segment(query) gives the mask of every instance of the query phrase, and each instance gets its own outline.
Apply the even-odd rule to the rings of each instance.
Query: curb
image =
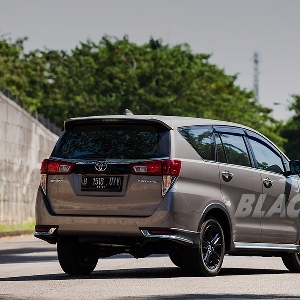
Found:
[[[0,232],[0,238],[6,237],[10,237],[24,235],[33,235],[34,233],[34,231],[32,230],[16,230],[14,231],[8,231]]]

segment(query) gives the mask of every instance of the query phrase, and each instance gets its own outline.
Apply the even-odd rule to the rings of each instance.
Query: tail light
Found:
[[[41,166],[40,173],[43,174],[51,175],[64,174],[70,174],[75,164],[71,163],[63,162],[59,161],[55,161],[47,159],[44,159]]]
[[[40,174],[41,172],[41,186],[44,193],[46,194],[47,176],[48,175],[52,175],[69,174],[71,173],[75,164],[73,163],[64,162],[60,161],[55,161],[48,159],[44,159],[41,165]]]
[[[162,171],[163,169],[162,165],[163,161],[159,161],[159,160],[157,161],[153,161],[135,164],[131,164],[131,169],[133,174],[140,175],[162,175]]]
[[[165,160],[161,160],[145,162],[141,163],[131,164],[131,169],[133,174],[140,175],[162,175],[162,196],[164,197],[175,181],[179,175],[181,167],[181,160],[176,160],[169,159]]]

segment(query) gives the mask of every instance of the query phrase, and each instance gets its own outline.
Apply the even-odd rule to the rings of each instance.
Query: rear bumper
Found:
[[[197,230],[201,216],[201,213],[192,213],[184,208],[184,205],[175,205],[174,202],[182,201],[179,194],[175,191],[170,193],[166,196],[153,214],[148,217],[105,216],[101,216],[57,215],[52,212],[46,197],[39,187],[36,200],[36,229],[34,236],[50,243],[55,243],[59,237],[68,235],[87,236],[135,237],[147,241],[156,242],[162,240],[175,242],[192,246],[199,243],[199,238]],[[158,229],[163,230],[165,234],[156,234]],[[175,207],[179,207],[177,211]]]
[[[138,239],[143,240],[143,244],[145,243],[152,242],[169,241],[178,243],[193,247],[199,244],[199,233],[180,229],[176,228],[140,228],[140,232],[142,233],[143,237]],[[58,235],[57,231],[59,227],[51,225],[45,226],[36,225],[34,236],[47,242],[51,244],[55,244],[58,238],[62,237],[64,235]],[[119,241],[124,241],[124,239],[120,239],[120,237],[116,237],[110,236],[111,237],[103,236],[98,236],[98,238],[93,235],[81,235],[79,234],[84,241],[83,236],[87,238],[84,240],[92,241],[93,238],[95,242],[109,244],[114,243],[118,245]],[[120,243],[123,245],[124,243]]]

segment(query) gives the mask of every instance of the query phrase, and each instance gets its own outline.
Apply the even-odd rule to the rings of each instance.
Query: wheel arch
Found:
[[[214,203],[215,204],[211,204],[207,207],[206,208],[202,214],[199,224],[198,231],[199,231],[202,224],[202,223],[210,217],[214,217],[220,224],[223,230],[225,241],[225,250],[228,251],[234,249],[234,246],[232,236],[232,228],[231,219],[229,214],[225,207],[220,204]]]

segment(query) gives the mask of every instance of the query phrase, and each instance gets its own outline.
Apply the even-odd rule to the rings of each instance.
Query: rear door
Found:
[[[71,174],[56,174],[48,175],[47,182],[47,196],[51,207],[55,214],[76,215],[144,216],[150,216],[155,210],[162,200],[162,176],[155,173],[148,172],[144,165],[134,174],[132,166],[136,163],[146,163],[151,166],[160,166],[163,159],[169,158],[170,146],[169,128],[160,123],[153,121],[137,121],[100,120],[92,122],[70,124],[57,143],[50,159],[56,161],[62,165],[65,162],[74,164]]]
[[[259,242],[261,231],[260,220],[261,222],[261,213],[253,214],[254,208],[259,200],[262,191],[260,171],[253,167],[253,161],[248,152],[245,141],[244,131],[238,127],[215,126],[215,135],[217,147],[217,159],[219,164],[221,188],[223,201],[227,203],[233,222],[234,242]]]

